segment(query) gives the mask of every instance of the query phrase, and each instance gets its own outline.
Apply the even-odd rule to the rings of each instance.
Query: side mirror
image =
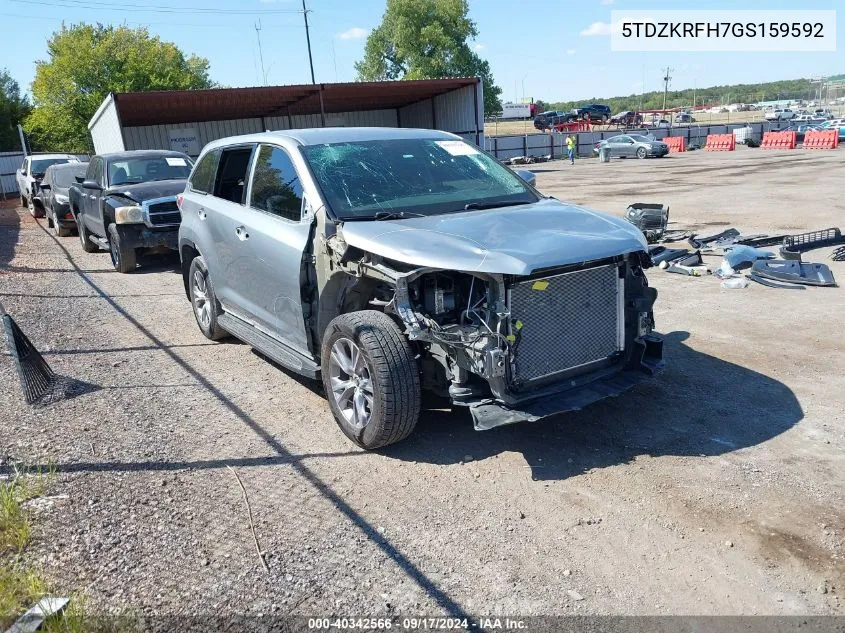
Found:
[[[536,176],[533,172],[529,170],[519,169],[514,172],[523,180],[531,186],[535,186],[536,180]]]
[[[86,189],[96,190],[98,191],[102,191],[102,186],[96,182],[91,180],[84,180],[82,183],[82,187]]]

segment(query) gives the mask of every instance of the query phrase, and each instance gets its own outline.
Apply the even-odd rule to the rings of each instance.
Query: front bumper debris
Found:
[[[602,399],[617,396],[643,381],[662,371],[666,365],[663,359],[663,338],[654,334],[649,334],[639,343],[638,358],[630,363],[622,370],[573,387],[510,405],[490,400],[483,401],[469,406],[476,430],[487,430],[500,426],[528,421],[536,421],[553,415],[582,409]]]
[[[152,229],[140,224],[124,224],[122,225],[117,225],[122,244],[128,248],[164,248],[172,250],[178,250],[178,226],[166,229]]]

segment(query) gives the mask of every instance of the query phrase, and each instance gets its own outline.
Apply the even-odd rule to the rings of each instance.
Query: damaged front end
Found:
[[[651,264],[646,253],[641,251],[603,260],[539,271],[526,277],[422,268],[397,273],[386,260],[360,264],[364,270],[391,278],[395,295],[383,308],[403,321],[408,338],[419,351],[423,388],[470,409],[477,431],[522,421],[533,421],[553,414],[580,409],[600,399],[617,395],[663,369],[662,339],[652,333],[654,325],[652,308],[658,292],[648,286],[643,269]]]

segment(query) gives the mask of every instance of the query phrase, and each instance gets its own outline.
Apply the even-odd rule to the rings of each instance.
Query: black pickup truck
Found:
[[[95,252],[102,248],[109,249],[115,270],[122,273],[130,272],[136,268],[138,249],[177,249],[181,215],[176,202],[176,196],[183,192],[192,167],[190,157],[176,151],[150,150],[95,155],[91,160],[84,179],[69,188],[69,201],[83,249],[87,252]]]

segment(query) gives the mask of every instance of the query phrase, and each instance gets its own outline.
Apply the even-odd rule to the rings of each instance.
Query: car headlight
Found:
[[[62,195],[57,193],[54,197],[55,201],[59,203],[60,204],[64,204],[68,203],[69,199],[68,196]]]
[[[118,224],[134,224],[143,223],[143,214],[140,206],[122,206],[115,209],[115,222]]]

